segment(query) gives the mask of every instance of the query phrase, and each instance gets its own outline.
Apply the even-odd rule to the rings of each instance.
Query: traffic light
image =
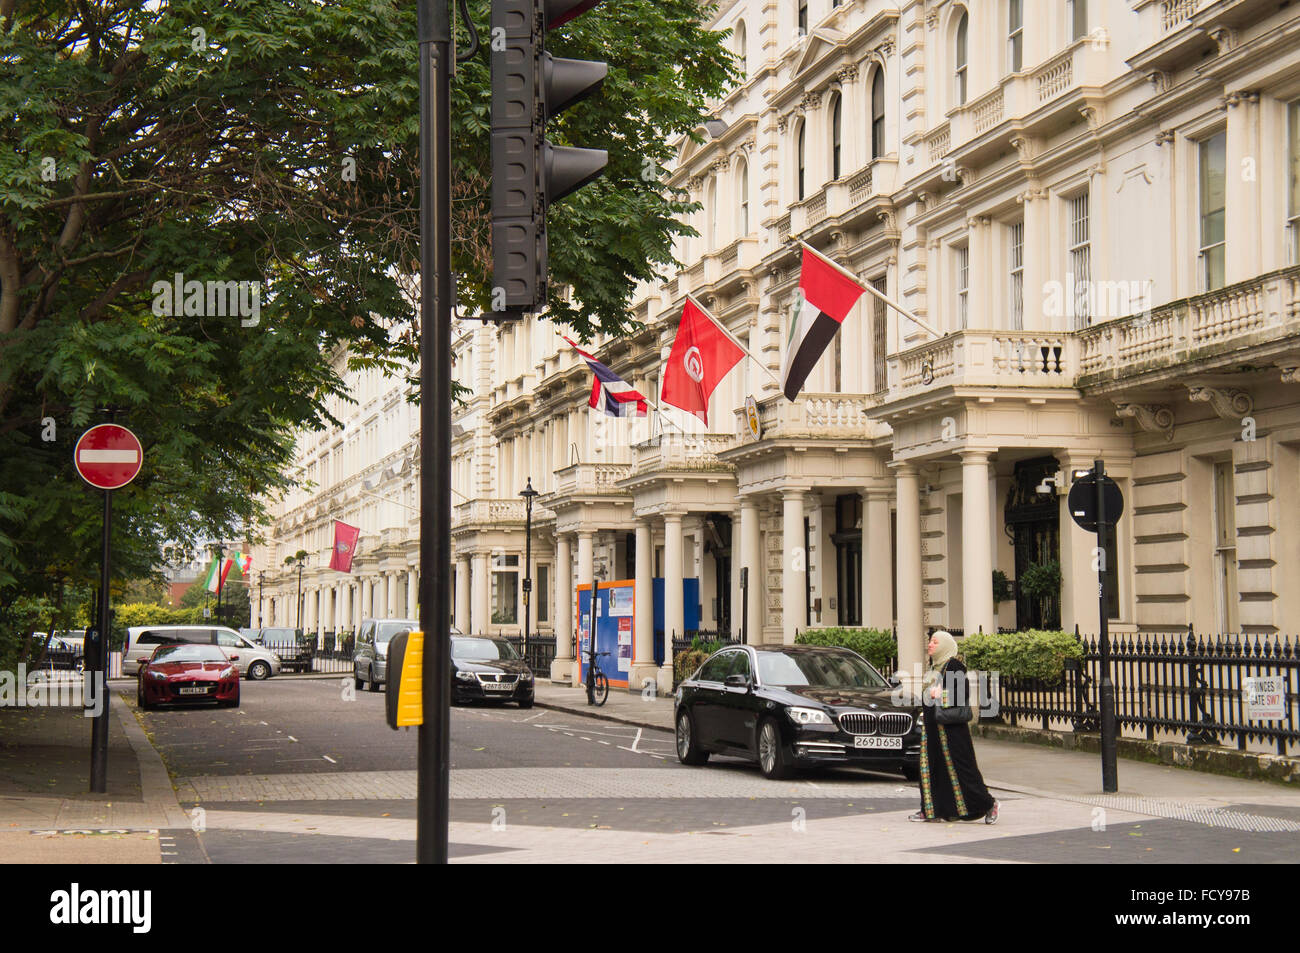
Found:
[[[604,62],[556,58],[545,51],[545,34],[550,30],[572,20],[596,6],[601,0],[493,0],[491,19],[491,72],[492,232],[494,267],[492,306],[495,317],[517,317],[545,306],[548,270],[546,216],[550,204],[597,178],[607,163],[606,150],[556,146],[545,140],[545,122],[599,89],[609,69]]]

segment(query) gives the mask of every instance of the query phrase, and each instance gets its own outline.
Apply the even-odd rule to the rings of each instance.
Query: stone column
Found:
[[[883,490],[863,490],[862,495],[863,517],[862,589],[863,605],[862,618],[864,627],[888,630],[893,627],[893,576],[889,497],[888,492]]]
[[[806,627],[806,600],[807,554],[804,547],[804,510],[802,490],[787,489],[783,491],[782,616],[782,639],[785,644],[794,644],[796,630]]]
[[[740,514],[739,550],[736,557],[738,564],[747,570],[747,593],[738,599],[735,612],[737,633],[743,620],[747,628],[747,639],[750,644],[758,644],[764,641],[762,634],[764,622],[763,611],[762,576],[759,537],[759,520],[757,504],[752,498],[742,498]]]
[[[665,599],[664,662],[659,671],[659,690],[666,695],[673,691],[673,663],[672,640],[684,636],[683,558],[682,513],[670,511],[664,514],[665,528],[664,557],[664,575]]]
[[[578,555],[578,585],[594,586],[594,534],[590,531],[585,530],[579,532]],[[579,684],[579,677],[581,670],[581,664],[574,664],[573,669],[573,685]],[[577,650],[581,654],[581,645],[579,641]],[[594,606],[594,588],[591,596]],[[578,628],[578,624],[574,624],[575,632]]]
[[[358,595],[360,612],[358,622],[358,629],[360,624],[361,619],[373,618],[373,606],[372,583],[370,576],[364,576],[359,583],[359,591]]]
[[[651,527],[647,518],[635,521],[635,553],[633,661],[629,677],[629,686],[638,690],[647,679],[657,683],[657,669],[654,658],[653,605],[653,557]]]
[[[387,597],[385,607],[385,618],[393,618],[397,617],[399,611],[398,580],[398,572],[394,571],[389,573],[387,577]]]
[[[961,548],[963,565],[962,578],[963,627],[966,636],[981,631],[993,634],[996,630],[992,598],[992,549],[990,507],[991,503],[989,451],[981,450],[963,450],[958,452],[962,460],[963,487]]]
[[[472,568],[471,587],[472,595],[470,619],[470,634],[484,635],[489,632],[490,619],[489,602],[489,561],[487,553],[474,553],[472,560]]]
[[[457,560],[456,567],[455,594],[455,627],[463,633],[468,633],[470,629],[470,587],[470,562],[468,558],[461,557]]]
[[[352,582],[345,582],[340,587],[340,611],[339,615],[340,621],[336,628],[336,634],[340,639],[343,633],[354,629],[352,614]]]
[[[1063,627],[1070,628],[1077,622],[1081,633],[1096,636],[1099,632],[1098,574],[1093,567],[1097,535],[1082,530],[1074,521],[1069,510],[1067,494],[1058,496],[1059,506],[1059,550],[1062,585],[1060,597],[1061,621]],[[1074,453],[1059,451],[1055,455],[1061,466],[1067,493],[1075,470],[1091,470],[1099,453],[1095,451]],[[1111,460],[1107,459],[1107,470],[1109,474]],[[1126,512],[1124,519],[1130,518]]]
[[[906,684],[923,674],[926,657],[926,650],[923,623],[923,606],[919,480],[916,466],[909,463],[891,464],[895,468],[897,508],[897,622],[900,672]]]
[[[556,654],[551,667],[551,679],[555,682],[570,682],[573,676],[574,662],[572,644],[573,634],[574,588],[572,580],[572,567],[569,534],[557,533],[555,545],[555,584],[556,588],[555,615]]]
[[[418,596],[417,575],[414,568],[408,568],[407,574],[407,594],[405,614],[406,619],[418,619]],[[440,630],[443,620],[433,620]]]

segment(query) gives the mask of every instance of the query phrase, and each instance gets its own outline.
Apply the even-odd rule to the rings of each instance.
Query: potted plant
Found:
[[[1034,564],[1026,568],[1018,580],[1019,589],[1030,598],[1040,599],[1058,596],[1061,588],[1062,580],[1059,562],[1054,559],[1046,562]]]
[[[1004,572],[1000,570],[992,570],[992,594],[995,613],[1002,601],[1008,601],[1012,599],[1011,584]]]

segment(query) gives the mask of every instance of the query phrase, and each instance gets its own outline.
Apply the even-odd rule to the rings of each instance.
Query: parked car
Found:
[[[457,703],[476,701],[517,702],[521,708],[532,708],[535,696],[535,682],[533,672],[508,641],[483,637],[451,635],[452,702]]]
[[[161,704],[188,704],[214,702],[220,707],[237,707],[240,702],[239,670],[233,658],[215,644],[175,643],[157,646],[149,658],[143,661],[138,672],[137,703],[142,710],[149,710]]]
[[[281,627],[267,627],[255,631],[254,641],[264,648],[274,652],[281,660],[282,669],[309,673],[312,669],[313,644],[300,629]]]
[[[127,646],[123,656],[122,671],[125,676],[137,675],[141,665],[159,645],[177,643],[215,645],[224,650],[237,665],[242,675],[254,681],[268,678],[279,673],[281,666],[280,659],[274,652],[258,646],[227,627],[170,625],[129,627],[127,631]]]
[[[900,772],[911,781],[919,777],[920,711],[916,706],[894,702],[895,682],[886,679],[862,657],[845,648],[801,645],[730,646],[709,657],[677,690],[675,706],[676,743],[679,760],[688,765],[703,765],[713,752],[756,760],[764,776],[783,779],[804,766],[847,765]]]
[[[359,691],[364,685],[368,691],[380,691],[386,680],[388,646],[393,636],[401,632],[419,630],[419,620],[363,619],[358,630],[353,657],[355,686]],[[461,635],[454,627],[450,631],[452,635]]]

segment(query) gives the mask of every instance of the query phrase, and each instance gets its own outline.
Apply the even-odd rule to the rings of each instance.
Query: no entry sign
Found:
[[[74,461],[80,475],[92,486],[105,490],[115,490],[129,484],[137,475],[141,467],[143,454],[141,444],[137,437],[127,428],[114,424],[100,424],[85,432],[78,441],[74,453]]]

